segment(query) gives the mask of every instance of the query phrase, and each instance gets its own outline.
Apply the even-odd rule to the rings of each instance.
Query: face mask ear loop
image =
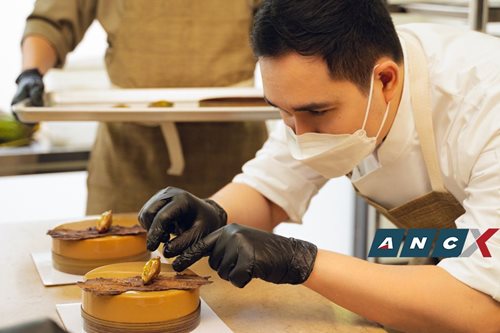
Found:
[[[377,133],[375,138],[378,138],[385,124],[389,111],[391,101],[387,105],[383,119],[380,127]]]
[[[373,94],[374,76],[375,73],[374,72],[378,65],[376,65],[373,69],[371,75],[370,86],[370,90],[368,100],[367,107],[365,111],[365,116],[362,127],[362,130],[365,130],[365,128],[369,113],[371,105],[371,102]]]

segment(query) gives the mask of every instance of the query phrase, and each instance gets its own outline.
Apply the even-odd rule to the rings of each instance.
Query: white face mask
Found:
[[[369,96],[362,128],[351,134],[337,134],[307,133],[300,135],[296,135],[290,127],[286,126],[287,140],[288,146],[292,156],[310,167],[328,179],[345,175],[352,171],[364,158],[374,151],[377,139],[385,123],[388,113],[390,102],[387,105],[383,119],[379,129],[375,137],[368,137],[365,128],[370,109],[373,92],[374,75],[372,71]]]

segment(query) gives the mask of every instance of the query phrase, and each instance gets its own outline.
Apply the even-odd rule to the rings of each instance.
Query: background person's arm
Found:
[[[97,0],[36,0],[32,13],[27,17],[26,24],[22,39],[23,59],[23,69],[28,69],[40,66],[39,71],[43,74],[52,67],[63,67],[68,53],[75,49],[83,38],[85,33],[96,17],[97,7]]]
[[[49,0],[37,0],[33,12],[28,16],[22,40],[22,70],[16,81],[18,87],[11,104],[14,105],[26,99],[31,106],[44,106],[43,96],[44,92],[43,76],[51,67],[63,67],[67,54],[75,48],[94,19],[96,14],[96,0],[69,0],[65,1]]]
[[[31,106],[44,106],[43,98],[44,90],[43,76],[48,70],[56,65],[57,61],[57,56],[56,51],[52,44],[44,36],[32,35],[25,38],[22,45],[22,69],[21,73],[16,80],[18,87],[11,104],[14,105],[26,99]]]
[[[500,332],[500,304],[490,296],[482,293],[462,283],[440,267],[432,266],[401,266],[376,264],[340,254],[324,251],[319,251],[311,274],[305,285],[343,307],[386,326],[407,332]]]
[[[22,56],[23,54],[22,69],[24,70],[36,68],[42,75],[55,66],[57,61],[57,56],[55,48],[51,44],[47,39],[41,36],[36,35],[32,35],[26,37],[23,42],[22,47]]]

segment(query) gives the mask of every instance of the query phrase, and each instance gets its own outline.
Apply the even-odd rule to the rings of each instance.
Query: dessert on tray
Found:
[[[81,311],[84,324],[84,329],[87,333],[108,332],[189,332],[196,328],[200,321],[200,310],[199,287],[211,283],[208,278],[199,276],[189,270],[177,274],[168,264],[161,264],[159,258],[155,258],[146,263],[142,262],[118,263],[97,268],[85,274],[85,281],[78,282],[78,286],[82,289],[82,306]]]
[[[155,101],[148,104],[148,107],[153,107],[151,108],[158,107],[172,107],[174,105],[173,102],[172,102],[165,100],[157,100],[159,101]]]
[[[66,273],[82,275],[97,267],[113,263],[146,260],[150,258],[150,254],[146,247],[146,231],[138,223],[136,214],[114,214],[110,211],[104,213],[99,217],[60,225],[46,233],[52,237],[52,258],[53,266],[58,270]]]
[[[202,107],[264,107],[269,105],[263,97],[221,97],[219,98],[209,98],[203,99],[199,101],[199,106]]]

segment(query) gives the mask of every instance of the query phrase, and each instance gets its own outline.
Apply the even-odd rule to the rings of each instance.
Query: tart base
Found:
[[[193,312],[183,317],[177,319],[160,322],[140,323],[123,323],[103,320],[92,316],[86,312],[85,312],[82,307],[81,312],[85,332],[90,333],[100,333],[104,332],[115,333],[163,333],[181,333],[193,331],[200,323],[200,304],[198,308]]]
[[[52,264],[55,269],[62,272],[70,274],[79,275],[83,275],[92,270],[98,267],[116,263],[138,261],[149,260],[151,256],[150,251],[146,251],[136,255],[126,257],[109,259],[92,260],[76,259],[68,257],[52,252]]]

